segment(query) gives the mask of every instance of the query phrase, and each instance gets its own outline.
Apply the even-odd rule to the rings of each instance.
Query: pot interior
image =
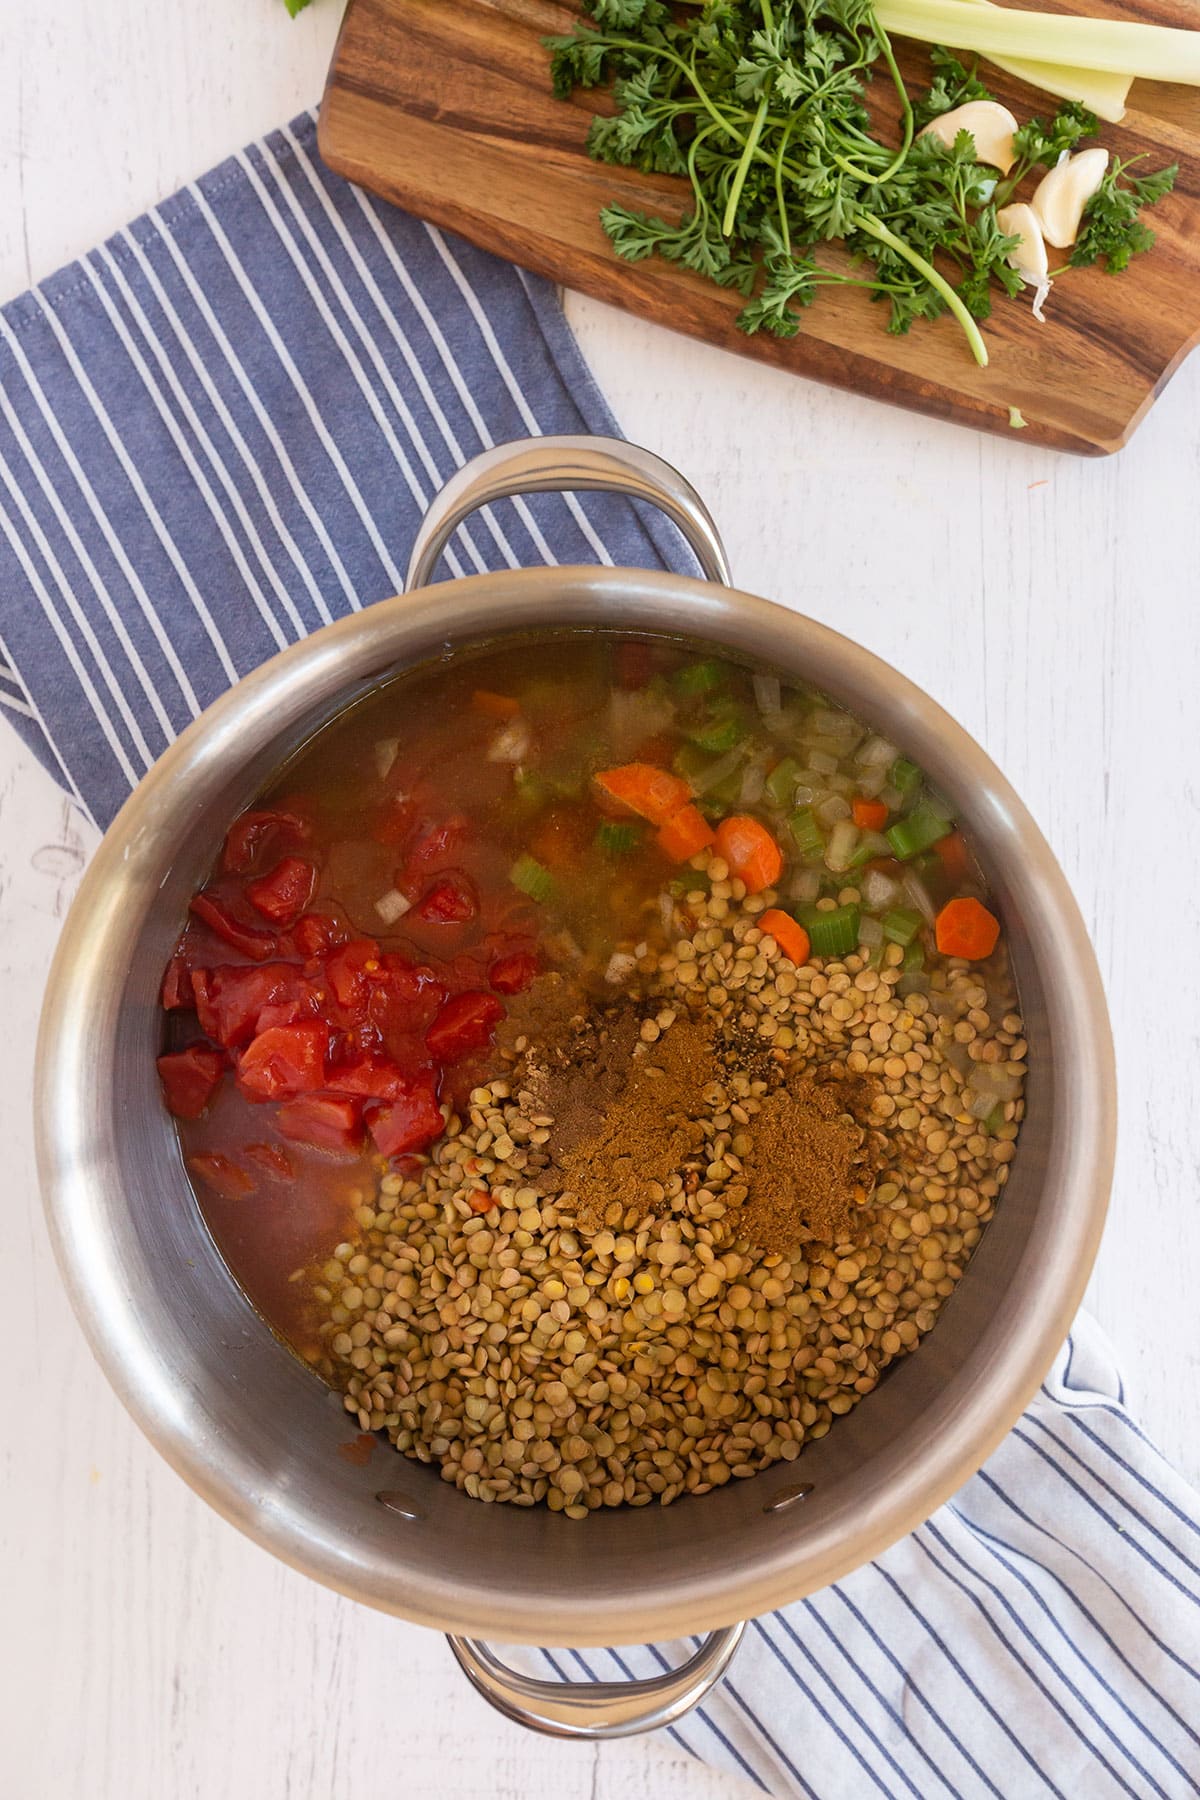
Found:
[[[629,1642],[702,1629],[791,1599],[843,1574],[918,1522],[968,1475],[1013,1421],[1064,1334],[1086,1278],[1106,1198],[1111,1121],[1100,1116],[1109,1071],[1106,1027],[1087,940],[1046,846],[991,763],[930,701],[863,651],[783,609],[680,578],[582,570],[478,578],[446,588],[376,607],[275,659],[200,720],[145,781],[104,842],[67,928],[46,1011],[39,1096],[42,1157],[52,1223],[78,1309],[118,1390],[159,1447],[212,1504],[287,1560],[360,1600],[446,1630],[550,1644]],[[226,826],[303,740],[372,684],[426,657],[492,635],[497,617],[528,631],[552,624],[677,632],[813,683],[897,742],[957,805],[1002,910],[1030,1048],[1025,1120],[1009,1183],[961,1282],[917,1352],[892,1365],[876,1390],[794,1461],[666,1508],[604,1509],[578,1524],[543,1509],[479,1504],[381,1440],[363,1463],[339,1453],[358,1433],[337,1396],[279,1342],[248,1304],[215,1248],[191,1190],[154,1072],[163,1032],[157,991],[191,894],[209,869]]]

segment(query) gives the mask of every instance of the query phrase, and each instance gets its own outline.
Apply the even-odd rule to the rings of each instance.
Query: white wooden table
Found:
[[[572,298],[567,312],[627,434],[675,462],[699,485],[726,536],[738,582],[826,619],[898,664],[956,713],[1014,779],[1060,855],[1097,943],[1119,1045],[1122,1131],[1113,1209],[1089,1302],[1117,1344],[1140,1419],[1183,1469],[1200,1481],[1200,1104],[1200,357],[1180,374],[1121,457],[1091,464],[979,437],[800,383]],[[590,1749],[541,1741],[502,1724],[464,1688],[440,1639],[344,1602],[276,1563],[209,1512],[146,1446],[92,1363],[58,1285],[36,1197],[29,1119],[31,1050],[42,985],[64,910],[94,839],[7,730],[0,728],[0,1111],[5,1149],[5,1358],[8,1375],[0,1402],[0,1795],[10,1800],[333,1800],[352,1794],[505,1800],[714,1800],[739,1786],[686,1760],[667,1739]],[[293,25],[278,0],[213,0],[165,7],[147,0],[0,0],[0,300],[17,293],[242,143],[317,100],[336,27],[338,0],[320,0]]]

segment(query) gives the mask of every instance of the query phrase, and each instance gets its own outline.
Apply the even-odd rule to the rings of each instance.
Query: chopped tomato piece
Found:
[[[616,645],[614,653],[614,673],[619,686],[628,689],[639,689],[647,685],[654,671],[653,649],[649,643],[626,641]]]
[[[503,1003],[492,994],[480,991],[458,994],[446,1001],[426,1034],[426,1044],[431,1055],[440,1063],[455,1062],[472,1052],[484,1049],[491,1043],[495,1028],[506,1012]]]
[[[181,1051],[161,1056],[157,1059],[158,1072],[163,1085],[165,1102],[170,1112],[178,1118],[195,1119],[201,1115],[220,1081],[226,1060],[221,1051],[202,1044],[195,1044]]]
[[[355,1014],[365,1009],[369,993],[368,976],[380,968],[380,950],[376,941],[358,937],[332,951],[325,961],[325,974],[335,999],[339,1005]]]
[[[295,963],[273,962],[256,966],[220,965],[212,969],[194,971],[192,981],[200,1024],[207,1035],[218,1043],[231,1048],[245,1044],[258,1032],[263,1014],[272,1009],[271,1024],[292,1023],[311,1013],[315,1002],[302,970]],[[273,1010],[281,1006],[290,1009],[286,1020]]]
[[[198,893],[189,902],[191,912],[205,923],[223,941],[254,961],[262,961],[278,952],[278,940],[275,934],[258,927],[242,923],[236,918],[226,902],[206,893]]]
[[[672,861],[679,863],[687,861],[715,842],[715,833],[694,804],[687,804],[674,813],[657,831],[656,840],[659,846]]]
[[[408,837],[416,824],[417,806],[410,796],[399,795],[392,800],[376,822],[371,833],[375,842],[386,845],[398,845]]]
[[[335,919],[319,913],[305,913],[293,926],[290,935],[296,953],[307,960],[320,956],[344,940],[345,932]]]
[[[277,926],[285,928],[294,922],[307,904],[312,894],[316,872],[312,864],[299,857],[290,856],[282,859],[264,876],[246,885],[245,893],[255,909]]]
[[[954,881],[963,881],[971,874],[971,858],[961,831],[956,830],[934,843],[933,849],[947,875]]]
[[[473,889],[463,876],[451,875],[440,879],[428,890],[415,910],[418,917],[430,923],[466,923],[478,915],[478,903]]]
[[[686,781],[667,770],[644,763],[632,763],[600,772],[593,777],[596,788],[601,796],[622,809],[660,825],[692,799],[691,790]]]
[[[448,862],[469,834],[469,821],[461,815],[454,815],[441,825],[427,832],[419,839],[406,859],[406,870],[413,874],[431,870]]]
[[[278,1146],[267,1143],[247,1144],[241,1153],[245,1158],[264,1171],[271,1179],[288,1180],[294,1178],[295,1170],[291,1159],[286,1152]]]
[[[852,820],[860,829],[881,832],[886,824],[889,816],[889,809],[881,800],[859,797],[852,802]]]
[[[404,1091],[393,1101],[375,1113],[369,1121],[370,1132],[379,1150],[388,1156],[410,1153],[424,1148],[443,1133],[444,1121],[438,1099],[436,1078],[431,1071],[405,1079]]]
[[[239,1085],[249,1098],[263,1100],[285,1099],[323,1087],[329,1043],[329,1028],[322,1020],[302,1024],[272,1027],[260,1033],[251,1043],[238,1061],[237,1076]]]
[[[187,1167],[192,1174],[198,1177],[223,1197],[232,1199],[242,1197],[254,1191],[255,1182],[239,1165],[220,1153],[202,1153],[187,1158]]]
[[[776,884],[782,871],[783,857],[778,845],[765,826],[752,817],[734,815],[722,821],[716,832],[717,851],[727,862],[733,875],[743,881],[749,894],[756,894]]]
[[[171,1010],[194,1007],[194,1003],[191,976],[185,957],[177,952],[168,964],[161,989],[161,1003],[164,1009]]]
[[[491,963],[488,973],[489,983],[496,992],[506,994],[518,993],[529,987],[537,975],[538,967],[537,957],[529,953],[519,952],[510,955],[499,957]]]
[[[785,955],[798,967],[807,962],[811,953],[811,946],[808,932],[792,916],[778,908],[771,908],[762,913],[757,921],[759,928],[773,938]]]
[[[330,1069],[326,1078],[326,1085],[332,1091],[374,1099],[391,1100],[398,1098],[406,1091],[406,1077],[402,1069],[391,1059],[380,1055],[364,1054],[353,1060]]]
[[[517,716],[521,711],[521,702],[516,698],[484,689],[478,689],[473,692],[471,703],[473,710],[490,718],[498,720],[507,720]]]
[[[999,920],[974,897],[961,897],[949,901],[938,914],[935,923],[935,939],[938,951],[943,955],[971,960],[983,960],[990,956],[996,948],[1000,933]]]
[[[323,1093],[309,1093],[281,1104],[275,1119],[276,1128],[284,1138],[330,1150],[357,1151],[361,1145],[363,1137],[360,1101]]]
[[[226,837],[221,865],[224,872],[243,874],[249,872],[257,856],[268,841],[280,838],[305,841],[310,834],[309,822],[297,813],[278,809],[250,810],[234,821]]]

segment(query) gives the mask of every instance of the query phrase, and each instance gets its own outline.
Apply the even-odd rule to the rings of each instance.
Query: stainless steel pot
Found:
[[[406,593],[320,631],[250,675],[195,722],[145,778],[105,836],[68,919],[50,979],[39,1040],[36,1106],[40,1173],[59,1262],[93,1349],[135,1420],[188,1483],[231,1522],[295,1567],[354,1599],[448,1633],[473,1684],[509,1716],[567,1736],[609,1736],[671,1722],[720,1677],[745,1620],[837,1580],[922,1522],[974,1472],[1010,1428],[1046,1373],[1083,1293],[1105,1215],[1114,1144],[1114,1072],[1109,1028],[1096,963],[1071,894],[1041,834],[998,770],[953,719],[890,667],[826,627],[730,587],[725,551],[695,492],[659,459],[621,443],[567,437],[501,447],[480,457],[449,482],[421,529]],[[258,1320],[215,1251],[191,1193],[155,1078],[159,979],[188,904],[229,822],[297,743],[383,676],[450,648],[505,633],[558,627],[663,631],[701,636],[816,684],[902,745],[958,805],[1004,912],[1030,1043],[1027,1117],[1004,1201],[933,1334],[801,1460],[669,1508],[597,1513],[582,1527],[546,1511],[478,1505],[414,1462],[355,1467],[333,1451],[348,1433],[341,1406]],[[536,568],[426,585],[451,531],[472,509],[508,495],[554,488],[617,490],[658,505],[682,527],[711,579],[610,568]],[[581,1647],[672,1638],[701,1631],[714,1634],[685,1668],[648,1684],[559,1686],[510,1672],[475,1637]]]

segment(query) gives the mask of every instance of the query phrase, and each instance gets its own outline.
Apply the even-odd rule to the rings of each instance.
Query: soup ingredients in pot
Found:
[[[398,677],[323,730],[231,828],[164,976],[161,1078],[203,1210],[230,1265],[266,1318],[344,1395],[357,1419],[479,1496],[581,1509],[702,1490],[790,1455],[845,1411],[933,1325],[1001,1191],[1023,1111],[1024,1046],[997,913],[953,808],[898,746],[815,691],[692,645],[588,635],[492,649]]]

